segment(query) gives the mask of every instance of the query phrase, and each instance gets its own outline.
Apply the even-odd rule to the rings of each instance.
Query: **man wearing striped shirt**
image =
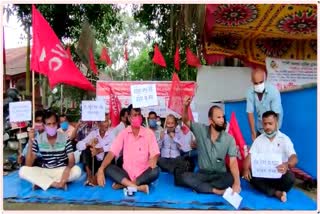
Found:
[[[44,190],[46,190],[51,187],[65,189],[66,191],[67,182],[71,182],[77,179],[81,176],[81,169],[77,166],[75,166],[75,160],[72,145],[70,140],[68,140],[67,136],[57,131],[58,116],[53,112],[47,111],[44,116],[45,132],[34,138],[34,129],[31,129],[29,133],[29,145],[26,158],[26,165],[21,168],[19,172],[20,177],[32,183],[34,187],[39,187]],[[31,167],[34,161],[37,153],[41,153],[43,160],[42,167]]]

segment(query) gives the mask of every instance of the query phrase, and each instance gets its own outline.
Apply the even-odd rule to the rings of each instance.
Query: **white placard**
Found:
[[[317,81],[317,61],[309,60],[292,60],[272,58],[266,57],[266,66],[268,74],[268,81],[274,85],[280,90],[288,89],[293,88],[307,84],[316,83]]]
[[[10,122],[16,122],[31,121],[31,116],[32,112],[31,105],[31,101],[23,101],[21,102],[15,102],[9,103],[9,112]]]
[[[277,153],[272,154],[266,153],[261,153],[257,154],[253,153],[252,155],[251,153],[251,159],[252,175],[253,177],[270,178],[280,178],[283,174],[279,173],[276,167],[282,164],[282,155]]]
[[[104,121],[105,119],[105,114],[106,110],[105,106],[105,102],[104,102],[100,100],[98,101],[82,101],[81,106],[81,117],[82,121]]]
[[[158,102],[156,90],[156,85],[154,84],[141,84],[139,85],[131,85],[131,99],[133,107],[134,108],[139,108],[143,107],[154,106],[158,105]]]
[[[238,209],[242,200],[242,197],[236,192],[233,193],[233,192],[232,188],[228,187],[224,193],[223,196],[223,198],[227,200],[231,205],[237,209]]]

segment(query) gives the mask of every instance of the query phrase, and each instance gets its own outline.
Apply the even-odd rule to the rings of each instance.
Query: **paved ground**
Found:
[[[99,205],[90,205],[68,204],[53,204],[31,203],[19,203],[9,202],[8,200],[4,200],[3,203],[3,209],[6,210],[163,210],[165,209],[155,208],[134,207],[122,206]],[[297,180],[295,186],[300,189],[304,192],[311,198],[315,201],[317,200],[317,194],[316,189],[309,191],[304,190],[302,187],[302,182],[301,180]],[[5,160],[11,152],[6,149],[5,148],[3,156]]]

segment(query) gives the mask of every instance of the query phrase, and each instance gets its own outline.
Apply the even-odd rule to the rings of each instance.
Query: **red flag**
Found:
[[[111,66],[112,62],[112,61],[109,56],[108,53],[108,52],[107,48],[103,47],[101,52],[100,59],[101,61],[105,61],[107,64],[107,65]]]
[[[186,48],[186,52],[187,64],[194,67],[198,67],[201,66],[200,60],[199,60],[197,56],[193,54],[191,50],[188,48]]]
[[[184,96],[183,89],[182,89],[178,75],[175,73],[173,73],[171,88],[169,96],[168,108],[169,108],[177,113],[181,115],[183,114],[183,102]],[[192,112],[190,106],[188,109],[188,113],[189,119],[193,121],[193,117]]]
[[[179,71],[180,71],[180,57],[179,52],[179,48],[177,45],[176,50],[176,52],[174,58],[174,65],[176,70]]]
[[[109,114],[111,122],[112,127],[116,127],[120,122],[120,118],[121,104],[118,98],[113,92],[112,88],[109,86],[108,85],[110,93],[109,94],[110,99],[109,100]]]
[[[242,171],[244,159],[245,159],[247,155],[247,150],[246,152],[247,146],[244,139],[244,138],[242,134],[236,118],[235,112],[232,112],[230,121],[229,125],[229,129],[228,133],[235,138],[236,145],[238,151],[237,152],[237,160],[240,173]],[[226,160],[227,165],[229,166],[229,156]]]
[[[127,46],[125,45],[124,58],[127,62],[128,60],[128,55]]]
[[[72,55],[70,50],[70,46],[67,46],[67,47],[66,51],[70,58],[71,59],[72,59]]]
[[[90,67],[90,68],[97,76],[98,72],[95,62],[94,57],[94,56],[92,48],[90,48],[89,53]]]
[[[32,25],[33,35],[32,56],[30,65],[30,69],[37,72],[48,76],[50,88],[53,89],[56,84],[62,83],[73,86],[81,88],[85,90],[90,90],[95,91],[95,89],[92,85],[86,78],[79,70],[61,44],[58,38],[52,29],[49,24],[33,4],[32,9]]]
[[[166,63],[165,60],[158,47],[158,45],[155,45],[154,50],[154,54],[153,59],[152,61],[156,64],[158,64],[163,67],[166,67]]]

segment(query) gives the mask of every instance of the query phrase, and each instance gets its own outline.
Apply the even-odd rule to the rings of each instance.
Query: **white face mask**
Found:
[[[265,86],[264,81],[263,83],[256,85],[254,85],[254,91],[258,93],[263,93],[263,92],[265,88]]]
[[[156,122],[157,126],[161,126],[161,121],[158,121]]]

